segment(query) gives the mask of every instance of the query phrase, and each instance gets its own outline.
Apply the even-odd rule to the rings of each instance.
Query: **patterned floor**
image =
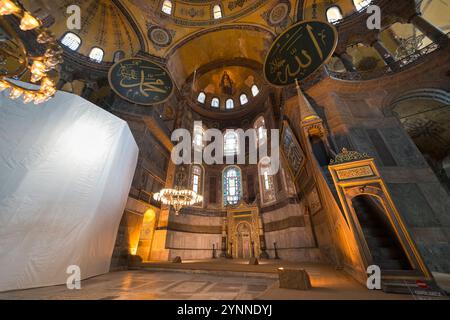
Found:
[[[128,271],[115,272],[83,281],[81,290],[70,290],[63,286],[57,286],[51,287],[0,293],[0,299],[33,299],[52,300],[56,299],[111,300],[153,300],[157,299],[170,300],[252,300],[263,294],[271,287],[278,284],[277,280],[260,278],[226,277],[168,272]]]

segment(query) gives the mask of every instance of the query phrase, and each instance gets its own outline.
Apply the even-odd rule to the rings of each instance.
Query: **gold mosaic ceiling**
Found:
[[[260,69],[268,49],[276,35],[300,18],[326,20],[326,9],[331,5],[338,3],[345,17],[355,12],[353,0],[172,0],[172,10],[170,16],[161,11],[163,0],[21,0],[25,7],[41,7],[48,12],[55,21],[51,29],[60,39],[67,31],[67,7],[76,3],[81,9],[81,30],[71,30],[80,36],[82,42],[78,52],[86,57],[93,47],[100,47],[105,51],[104,61],[112,62],[117,51],[123,51],[126,57],[131,57],[140,51],[165,61],[179,89],[188,82],[196,70],[203,68],[209,69],[214,65],[221,67],[226,64],[230,66],[243,65]],[[223,18],[214,20],[213,7],[220,2]],[[436,2],[432,5],[426,0],[424,5],[435,6]]]
[[[62,37],[68,31],[66,23],[68,15],[66,11],[67,7],[74,4],[80,6],[82,23],[81,30],[71,30],[80,36],[82,42],[79,52],[84,55],[88,55],[91,49],[96,46],[101,47],[105,52],[104,61],[112,61],[115,52],[120,50],[125,52],[126,56],[133,56],[140,50],[167,60],[173,52],[184,43],[198,34],[204,34],[206,30],[220,30],[224,26],[251,26],[262,31],[267,34],[275,35],[292,23],[297,20],[297,16],[325,18],[324,9],[332,3],[342,2],[344,14],[349,14],[353,12],[352,0],[341,0],[337,1],[323,0],[210,0],[172,0],[172,11],[171,15],[164,14],[161,10],[164,0],[21,0],[25,7],[41,6],[50,13],[55,20],[55,24],[50,28],[58,37]],[[213,7],[220,2],[222,14],[222,19],[214,19]],[[241,43],[246,40],[254,34],[241,38]],[[223,40],[219,35],[215,38],[217,43]]]

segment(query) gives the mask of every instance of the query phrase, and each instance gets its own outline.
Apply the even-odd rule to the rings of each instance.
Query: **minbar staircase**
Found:
[[[383,270],[411,270],[410,264],[395,234],[386,219],[371,200],[360,197],[356,197],[353,202],[353,206],[356,212],[366,240],[372,255],[374,264],[378,265]]]
[[[373,201],[362,197],[358,197],[353,200],[353,205],[373,259],[373,263],[379,266],[382,272],[382,275],[387,273],[391,274],[407,272],[411,272],[411,279],[407,280],[383,279],[382,286],[383,291],[391,293],[413,294],[419,296],[426,296],[435,297],[444,296],[445,292],[438,287],[434,281],[428,281],[419,276],[413,277],[414,273],[406,255],[388,221],[381,211]]]

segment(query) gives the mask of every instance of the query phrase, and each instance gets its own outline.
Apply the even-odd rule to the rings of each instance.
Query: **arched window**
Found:
[[[328,21],[329,22],[334,24],[343,19],[343,16],[341,11],[339,7],[337,6],[333,6],[329,8],[328,8],[326,12],[327,17]]]
[[[354,5],[357,10],[360,11],[369,5],[373,1],[371,0],[353,0]]]
[[[191,182],[192,188],[193,191],[200,195],[202,195],[203,191],[203,171],[201,167],[197,165],[194,165],[192,168]]]
[[[114,56],[113,61],[116,62],[117,62],[125,58],[125,54],[124,51],[120,50],[114,53]]]
[[[222,10],[220,5],[215,5],[213,8],[213,13],[214,19],[221,19],[222,17]]]
[[[203,138],[205,131],[203,127],[200,125],[196,124],[194,125],[193,136],[193,142],[194,148],[198,149],[202,149],[204,145]]]
[[[232,166],[224,170],[223,176],[224,204],[225,206],[230,205],[235,205],[239,203],[241,199],[242,192],[241,183],[241,170],[237,167]]]
[[[215,97],[214,97],[211,102],[211,106],[214,108],[219,108],[220,104],[220,102],[219,98]]]
[[[266,157],[260,161],[259,166],[260,187],[261,191],[261,202],[266,203],[271,202],[276,200],[275,190],[274,183],[274,177],[270,173],[270,158]]]
[[[225,134],[224,139],[224,155],[226,156],[230,156],[237,155],[239,152],[239,137],[237,133],[233,131],[229,131]]]
[[[241,94],[240,99],[241,106],[242,105],[244,105],[248,103],[248,98],[246,94]]]
[[[234,109],[234,103],[233,99],[228,99],[226,102],[226,109],[229,110]]]
[[[204,104],[206,100],[206,94],[204,92],[200,92],[198,96],[197,101],[202,104]]]
[[[99,63],[101,63],[103,59],[104,53],[105,52],[101,49],[97,47],[94,47],[91,51],[89,55],[89,58],[93,61]]]
[[[264,144],[267,140],[267,133],[265,125],[265,121],[263,115],[256,120],[254,124],[254,128],[257,132],[257,137],[259,144]]]
[[[75,34],[71,32],[69,32],[65,34],[61,41],[62,44],[70,49],[74,51],[78,50],[78,49],[81,45],[81,38]]]
[[[260,91],[258,87],[256,86],[258,85],[253,85],[251,89],[253,97],[256,97],[259,93]]]
[[[161,10],[166,14],[171,15],[172,13],[172,2],[169,0],[165,0],[163,3]]]

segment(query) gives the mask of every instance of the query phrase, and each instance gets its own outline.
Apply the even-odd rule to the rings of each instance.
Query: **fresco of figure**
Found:
[[[223,94],[232,95],[233,95],[233,82],[231,78],[226,71],[225,71],[222,77],[220,85]]]

